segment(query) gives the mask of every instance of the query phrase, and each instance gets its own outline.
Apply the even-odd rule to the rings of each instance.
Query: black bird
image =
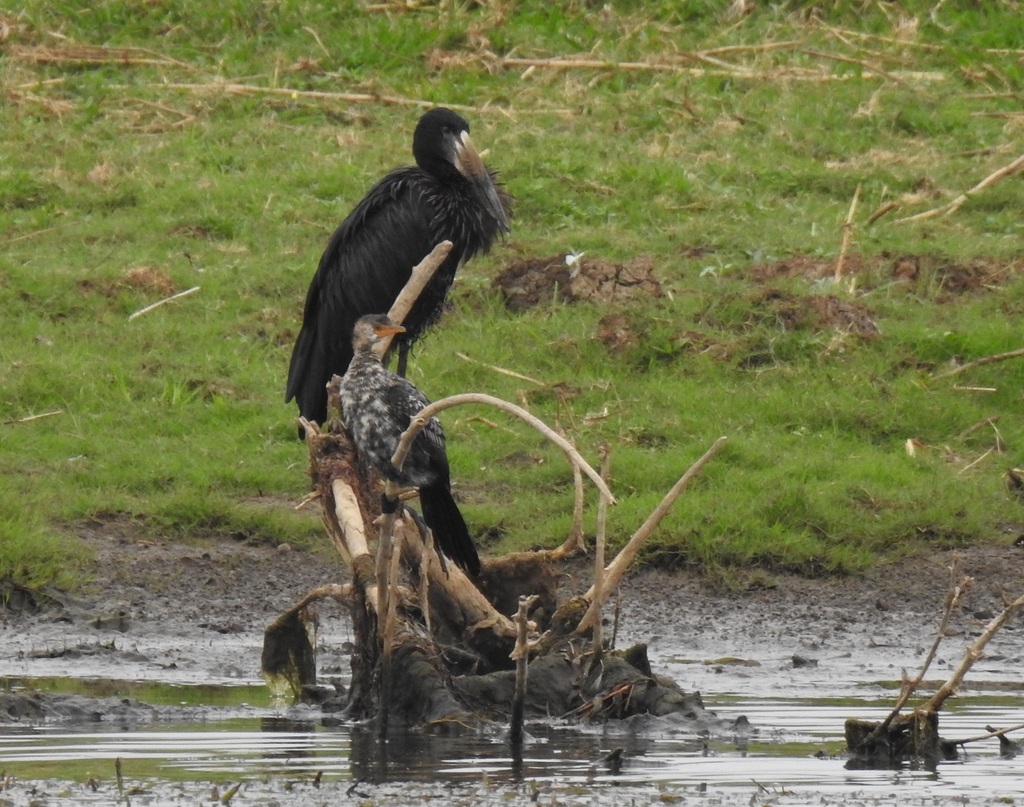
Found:
[[[416,438],[405,460],[401,473],[397,472],[391,462],[402,433],[429,401],[410,381],[385,368],[372,348],[379,340],[389,335],[404,333],[404,328],[391,322],[386,315],[368,315],[357,320],[352,336],[353,358],[342,380],[340,390],[344,418],[360,456],[387,479],[405,487],[418,487],[423,518],[444,555],[475,577],[480,571],[480,561],[466,524],[451,494],[450,475],[443,430],[439,421],[433,417]]]
[[[399,341],[399,374],[405,375],[408,347],[438,319],[458,267],[479,252],[488,250],[499,234],[508,233],[509,197],[482,161],[469,136],[469,123],[449,109],[435,108],[422,115],[413,137],[413,153],[418,166],[397,168],[378,182],[340,225],[328,243],[308,291],[304,307],[303,324],[292,353],[286,389],[286,402],[296,398],[301,415],[322,425],[326,418],[327,398],[325,387],[334,374],[343,375],[352,357],[351,336],[356,321],[363,315],[388,311],[415,267],[441,240],[452,240],[454,247],[404,321],[406,331]]]

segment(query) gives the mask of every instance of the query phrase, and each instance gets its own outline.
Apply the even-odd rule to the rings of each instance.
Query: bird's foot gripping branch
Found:
[[[380,514],[379,476],[362,461],[348,432],[338,424],[327,433],[303,422],[310,454],[313,489],[319,499],[328,536],[347,565],[353,582],[312,592],[267,628],[264,651],[264,673],[287,678],[298,696],[316,677],[302,614],[319,595],[339,598],[350,604],[355,634],[351,685],[346,694],[345,712],[353,718],[378,717],[380,726],[471,726],[483,721],[561,716],[591,720],[677,713],[711,729],[723,722],[704,710],[699,694],[686,693],[651,670],[644,644],[619,652],[600,632],[602,606],[674,500],[725,443],[721,437],[679,481],[611,563],[595,571],[595,584],[585,593],[559,602],[557,585],[567,559],[584,552],[581,527],[574,523],[568,540],[555,549],[482,559],[477,574],[466,571],[435,550],[431,536],[403,505],[394,514]],[[470,395],[438,401],[412,420],[398,451],[414,440],[422,424],[443,408],[466,403],[495,405],[529,422],[563,448],[575,472],[578,498],[585,475],[595,482],[603,501],[599,519],[614,500],[603,478],[565,440],[519,407],[484,396]],[[371,551],[370,536],[378,534],[376,558]]]

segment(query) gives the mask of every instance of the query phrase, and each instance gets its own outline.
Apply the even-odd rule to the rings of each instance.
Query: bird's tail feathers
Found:
[[[420,488],[419,494],[424,520],[431,529],[438,547],[442,553],[475,578],[480,572],[480,562],[478,554],[464,519],[447,486],[440,484],[433,486]]]

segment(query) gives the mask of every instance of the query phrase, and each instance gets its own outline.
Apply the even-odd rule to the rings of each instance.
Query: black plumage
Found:
[[[391,463],[402,433],[429,401],[410,381],[385,368],[373,349],[378,341],[388,335],[403,333],[403,328],[393,323],[384,315],[368,315],[357,320],[352,337],[354,356],[342,380],[340,390],[344,419],[362,459],[387,479],[403,487],[418,487],[423,517],[442,553],[475,577],[479,573],[480,561],[466,524],[451,494],[450,475],[443,430],[439,421],[433,417],[414,440],[400,474]]]
[[[508,232],[509,199],[481,159],[469,136],[469,124],[453,111],[438,107],[421,116],[413,137],[413,152],[417,166],[395,169],[376,184],[334,232],[322,256],[305,301],[302,327],[293,349],[287,381],[286,402],[296,398],[301,415],[322,425],[326,418],[327,398],[325,387],[334,374],[343,375],[352,357],[351,336],[356,321],[363,315],[388,311],[410,276],[412,269],[442,240],[452,240],[454,247],[404,321],[406,331],[398,341],[400,374],[404,375],[409,345],[438,319],[459,265],[479,252],[488,250],[498,235]]]

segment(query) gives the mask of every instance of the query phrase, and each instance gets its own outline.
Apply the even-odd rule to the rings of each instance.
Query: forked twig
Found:
[[[518,610],[516,615],[517,637],[512,657],[516,661],[515,674],[515,685],[511,709],[510,732],[510,743],[514,753],[521,753],[523,742],[523,728],[529,657],[528,626],[528,611],[538,599],[537,595],[519,596]]]

